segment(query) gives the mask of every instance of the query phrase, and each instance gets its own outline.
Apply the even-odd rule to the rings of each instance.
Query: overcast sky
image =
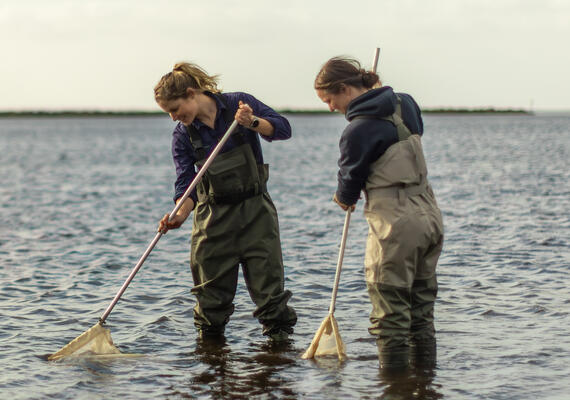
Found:
[[[211,73],[220,74],[223,91],[247,91],[274,108],[325,108],[312,89],[313,80],[321,65],[331,56],[346,55],[356,57],[367,67],[371,66],[375,46],[381,48],[379,71],[384,84],[413,95],[422,107],[463,107],[532,108],[536,110],[570,110],[570,0],[264,0],[0,0],[0,110],[23,110],[38,109],[159,110],[154,102],[152,89],[161,76],[170,71],[175,62],[184,60],[196,62]]]

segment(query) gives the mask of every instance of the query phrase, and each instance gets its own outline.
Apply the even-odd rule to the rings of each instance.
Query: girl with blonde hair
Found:
[[[235,119],[239,124],[238,131],[231,136],[206,172],[198,185],[171,220],[168,214],[159,222],[159,230],[165,233],[170,229],[179,228],[194,210],[190,264],[194,282],[192,292],[198,301],[194,309],[194,322],[200,338],[222,337],[234,308],[233,302],[237,287],[238,269],[241,265],[248,291],[256,307],[253,314],[263,326],[262,334],[275,341],[283,341],[291,334],[297,319],[295,311],[287,303],[292,293],[284,288],[284,274],[277,211],[267,191],[268,167],[263,158],[260,137],[269,142],[291,138],[291,129],[287,119],[251,95],[243,92],[222,93],[218,88],[218,77],[210,75],[195,63],[177,63],[173,70],[162,77],[154,89],[155,99],[159,106],[178,123],[174,129],[172,141],[172,154],[177,174],[174,199],[177,203],[211,151]]]

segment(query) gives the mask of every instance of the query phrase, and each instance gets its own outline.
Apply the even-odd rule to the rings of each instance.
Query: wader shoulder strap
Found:
[[[397,103],[395,113],[389,117],[385,117],[385,119],[391,121],[395,126],[397,130],[399,141],[406,140],[412,133],[408,128],[403,121],[402,117],[401,108],[401,97],[397,94]]]
[[[209,149],[204,145],[199,133],[193,125],[187,125],[187,130],[189,134],[191,144],[193,148],[196,155],[196,161],[198,162],[203,160],[206,158]],[[222,94],[218,93],[214,93],[214,96],[226,107],[223,111],[223,118],[227,124],[232,124],[234,117],[232,113],[229,109],[225,100]],[[239,128],[238,131],[232,135],[232,139],[236,142],[237,146],[245,143],[244,135]]]
[[[402,118],[401,109],[401,97],[398,95],[396,95],[397,101],[395,112],[391,115],[387,117],[363,116],[358,116],[352,119],[378,119],[385,120],[389,121],[396,127],[399,141],[405,140],[412,135],[411,131],[409,129],[405,124]]]
[[[204,146],[201,138],[195,127],[190,124],[186,126],[190,139],[191,144],[195,153],[196,159],[197,162],[201,161],[206,158],[207,152],[208,149]]]

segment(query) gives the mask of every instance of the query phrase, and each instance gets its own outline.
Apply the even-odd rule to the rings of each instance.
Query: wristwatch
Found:
[[[259,124],[259,120],[258,118],[254,116],[249,126],[251,128],[256,128]]]

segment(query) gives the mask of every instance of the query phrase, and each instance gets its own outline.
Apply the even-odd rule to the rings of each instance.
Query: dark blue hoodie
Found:
[[[339,201],[347,205],[355,204],[359,198],[360,192],[364,187],[369,174],[370,164],[380,158],[390,146],[398,141],[397,131],[394,125],[389,121],[378,119],[378,117],[388,117],[395,112],[397,101],[396,95],[391,87],[387,86],[371,90],[352,100],[349,105],[346,114],[346,119],[351,122],[344,130],[339,143],[340,151],[338,179],[338,185],[336,195]],[[403,93],[398,93],[402,102],[402,117],[405,124],[412,133],[423,134],[423,124],[419,107],[411,96]],[[354,117],[370,117],[368,118],[356,118]]]

